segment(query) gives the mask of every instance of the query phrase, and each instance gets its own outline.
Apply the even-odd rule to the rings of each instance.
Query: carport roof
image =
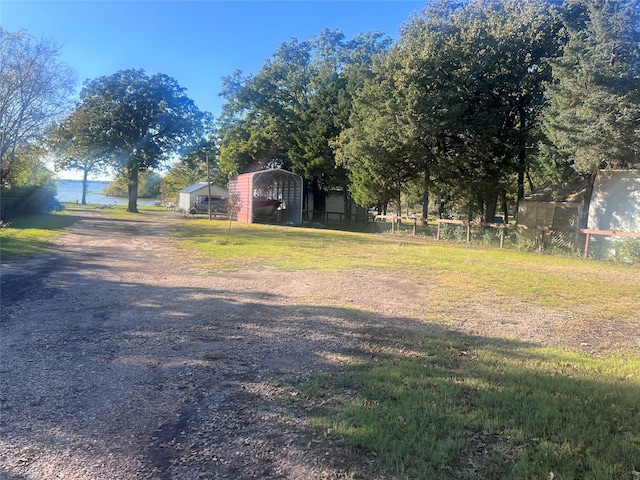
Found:
[[[275,182],[292,180],[296,180],[301,178],[298,174],[281,169],[268,169],[248,173],[247,175],[251,176],[253,187],[257,189],[263,188],[267,188]]]

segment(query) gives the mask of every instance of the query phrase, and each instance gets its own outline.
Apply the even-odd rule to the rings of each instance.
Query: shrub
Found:
[[[640,239],[631,237],[614,237],[611,241],[611,243],[607,253],[607,259],[611,260],[617,263],[631,264],[640,263]]]
[[[29,187],[15,187],[5,192],[2,198],[0,217],[3,220],[8,220],[23,215],[28,215],[48,213],[62,210],[63,206],[56,198],[56,192],[54,188],[38,186],[33,186]]]

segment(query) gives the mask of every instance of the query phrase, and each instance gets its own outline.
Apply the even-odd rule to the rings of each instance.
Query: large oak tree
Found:
[[[128,179],[128,204],[127,211],[137,213],[138,174],[159,166],[174,155],[196,145],[207,129],[211,119],[209,115],[199,110],[175,79],[163,74],[147,75],[141,69],[131,69],[118,72],[110,76],[97,78],[86,83],[80,95],[80,100],[73,115],[79,115],[86,119],[83,142],[91,143],[95,152],[99,155],[108,158],[110,163]]]

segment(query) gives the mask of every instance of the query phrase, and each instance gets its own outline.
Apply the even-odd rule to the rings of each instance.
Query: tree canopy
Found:
[[[138,174],[159,166],[174,155],[196,146],[210,125],[211,116],[200,111],[175,80],[165,74],[146,75],[143,70],[124,70],[109,76],[97,78],[86,83],[80,95],[80,101],[72,114],[84,120],[68,123],[79,145],[90,144],[94,155],[106,159],[128,180],[128,212],[137,212]]]
[[[603,166],[626,167],[638,160],[640,149],[640,44],[640,3],[636,0],[569,0],[560,14],[562,23],[560,54],[552,60],[552,80],[548,85],[546,96],[548,103],[544,116],[544,126],[547,137],[556,148],[555,157],[559,162],[567,162],[579,173],[591,175]]]
[[[592,176],[601,167],[632,167],[639,164],[640,136],[640,0],[433,0],[404,24],[397,42],[379,33],[359,34],[348,40],[340,30],[326,29],[306,40],[292,39],[281,44],[256,74],[243,75],[239,70],[224,79],[220,95],[226,100],[214,133],[212,116],[198,109],[176,80],[163,74],[148,75],[141,69],[124,70],[86,82],[74,110],[48,136],[57,155],[56,168],[89,172],[112,168],[127,186],[130,212],[137,212],[138,175],[174,162],[161,187],[169,195],[206,177],[206,158],[210,159],[211,179],[223,184],[230,175],[268,167],[283,167],[303,176],[312,195],[315,214],[323,211],[325,191],[339,189],[363,206],[395,204],[400,213],[401,198],[421,198],[425,218],[430,197],[451,199],[459,213],[492,221],[497,210],[508,213],[536,184],[573,175]],[[63,109],[74,82],[72,73],[57,61],[58,49],[52,42],[36,41],[23,32],[9,34],[0,29],[0,126],[3,186],[9,183],[12,160],[24,161],[26,153]],[[22,169],[14,169],[14,177],[27,178]]]
[[[404,24],[399,41],[392,45],[379,35],[359,36],[348,42],[340,32],[327,30],[303,43],[295,39],[282,45],[257,74],[243,77],[239,71],[225,80],[223,95],[227,101],[221,124],[221,168],[229,172],[272,165],[289,167],[307,179],[314,194],[327,188],[349,189],[357,203],[368,206],[395,202],[399,211],[401,195],[422,192],[425,217],[429,194],[454,199],[458,210],[491,222],[498,207],[506,213],[538,182],[546,181],[570,164],[577,173],[592,171],[602,165],[623,166],[637,163],[640,117],[638,43],[638,0],[434,0]]]
[[[0,184],[3,189],[18,185],[23,177],[27,165],[33,164],[33,159],[23,163],[30,151],[53,121],[60,117],[67,110],[76,82],[76,76],[71,68],[59,61],[60,49],[54,42],[35,38],[23,31],[9,33],[0,26]],[[42,165],[37,165],[35,170],[41,170]]]
[[[345,169],[336,163],[332,144],[348,120],[351,98],[356,88],[353,84],[362,65],[370,64],[372,56],[386,50],[391,41],[379,34],[363,34],[348,41],[340,31],[326,29],[310,40],[301,42],[296,39],[283,43],[257,74],[243,77],[239,71],[224,80],[222,95],[226,100],[220,125],[220,164],[223,170],[233,173],[269,166],[287,167],[309,180],[314,200],[314,210],[322,208],[325,190],[336,187],[346,188],[348,182]]]

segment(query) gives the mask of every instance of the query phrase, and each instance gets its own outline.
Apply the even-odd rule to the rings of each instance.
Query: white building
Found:
[[[179,209],[183,212],[188,212],[194,204],[208,203],[209,188],[206,182],[200,182],[185,188],[179,191],[178,204]],[[227,189],[218,185],[211,184],[211,195],[212,199],[228,199],[229,194]]]

